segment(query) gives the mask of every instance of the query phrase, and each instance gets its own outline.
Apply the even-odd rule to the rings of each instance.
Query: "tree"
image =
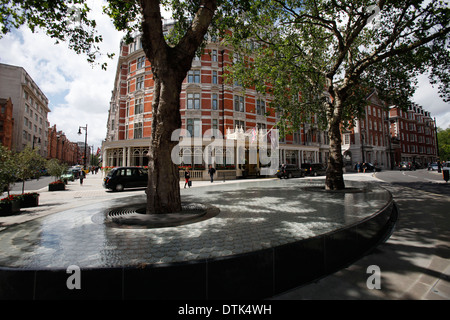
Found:
[[[325,127],[330,141],[330,151],[325,186],[327,190],[345,189],[341,148],[341,128],[346,120],[351,121],[363,112],[369,90],[376,89],[380,97],[389,104],[407,108],[415,89],[416,76],[428,70],[432,84],[438,84],[441,95],[446,100],[450,100],[450,55],[448,50],[450,11],[448,4],[442,1],[409,0],[391,1],[381,0],[376,2],[368,0],[347,1],[335,0],[274,0],[270,1],[255,1],[252,7],[238,22],[242,27],[236,28],[229,39],[242,58],[237,60],[231,71],[232,76],[264,93],[270,93],[283,125],[297,128],[314,114]]]
[[[450,128],[449,126],[446,130],[439,128],[437,130],[438,143],[439,153],[439,157],[441,161],[450,161]]]
[[[10,185],[16,181],[17,177],[18,166],[16,161],[15,156],[9,149],[0,144],[0,193],[2,193],[6,190],[9,197]]]
[[[45,160],[38,154],[36,150],[33,150],[30,146],[26,146],[24,150],[17,154],[17,164],[18,168],[17,173],[17,177],[22,180],[22,194],[24,193],[25,185],[26,180],[36,176],[36,174],[40,174],[40,170],[45,164]]]
[[[49,174],[55,178],[55,181],[62,178],[60,177],[67,171],[68,167],[65,163],[60,163],[58,159],[52,158],[54,159],[51,159],[47,160],[46,167]]]
[[[181,201],[179,185],[179,174],[177,165],[172,162],[171,152],[176,143],[171,138],[174,131],[181,128],[180,101],[181,85],[191,67],[192,62],[197,50],[202,43],[214,16],[217,6],[217,0],[188,1],[189,6],[180,6],[175,10],[181,19],[183,13],[192,19],[188,25],[185,18],[179,21],[185,24],[183,29],[184,34],[176,40],[176,44],[169,45],[165,39],[160,8],[160,1],[141,1],[137,2],[111,1],[109,14],[113,17],[117,27],[123,29],[134,30],[135,19],[141,14],[142,45],[147,58],[151,63],[154,81],[152,108],[153,119],[152,120],[151,147],[149,152],[147,198],[147,213],[168,213],[181,211]],[[133,14],[125,16],[126,10],[130,10],[130,6],[133,6],[132,10]]]
[[[179,110],[181,84],[190,68],[196,52],[200,47],[213,20],[219,1],[221,5],[220,12],[239,10],[238,1],[202,0],[181,1],[175,0],[132,0],[126,1],[110,0],[104,11],[111,17],[117,29],[127,31],[127,40],[136,31],[142,32],[142,43],[146,56],[151,63],[155,83],[153,94],[152,111],[153,115],[151,143],[148,166],[149,172],[149,181],[147,189],[147,213],[162,213],[181,211],[178,168],[171,160],[171,150],[176,145],[171,139],[172,132],[181,127],[181,118]],[[78,0],[56,1],[3,1],[0,7],[0,24],[3,34],[25,23],[33,30],[38,27],[44,28],[50,36],[60,41],[68,41],[70,47],[78,53],[86,53],[90,62],[94,62],[99,52],[98,44],[103,39],[95,32],[96,22],[88,18],[89,8],[84,1]],[[170,43],[164,36],[160,9],[161,5],[171,8],[173,15],[177,22]]]

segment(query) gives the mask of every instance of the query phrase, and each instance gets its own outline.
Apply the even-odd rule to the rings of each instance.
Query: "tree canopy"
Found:
[[[450,126],[446,129],[438,128],[437,131],[438,143],[439,153],[439,157],[441,161],[450,161]]]
[[[387,104],[407,108],[411,103],[418,75],[429,71],[431,83],[439,86],[440,95],[447,102],[450,98],[450,66],[449,33],[450,9],[447,2],[419,0],[380,1],[362,0],[351,1],[331,0],[271,0],[253,2],[251,9],[241,16],[228,39],[236,48],[235,59],[230,75],[246,86],[255,88],[264,94],[269,83],[269,93],[273,96],[272,105],[277,109],[281,123],[287,123],[298,130],[300,124],[309,121],[312,114],[326,127],[330,140],[330,148],[326,184],[327,189],[344,189],[342,164],[340,127],[345,119],[352,120],[364,111],[367,96],[375,89]]]
[[[243,15],[228,40],[233,44],[242,59],[236,59],[230,74],[246,85],[266,94],[266,85],[270,82],[270,92],[275,98],[273,105],[294,123],[307,121],[311,111],[321,116],[326,121],[326,100],[345,97],[344,117],[353,117],[363,110],[365,97],[376,87],[380,96],[389,103],[405,108],[412,104],[410,100],[415,90],[416,76],[429,71],[431,83],[439,86],[442,99],[450,102],[450,56],[448,36],[450,29],[450,9],[445,1],[418,1],[414,0],[388,1],[359,0],[355,1],[325,0],[254,1],[250,11]]]

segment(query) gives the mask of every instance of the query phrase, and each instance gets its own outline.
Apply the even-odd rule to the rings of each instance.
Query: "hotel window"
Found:
[[[301,143],[300,139],[301,135],[301,132],[299,131],[297,131],[293,133],[293,140],[295,144],[299,144]]]
[[[196,119],[188,118],[186,124],[187,122],[187,130],[190,134],[191,137],[200,137],[201,131],[201,123],[200,119]]]
[[[144,88],[144,78],[145,77],[141,76],[137,78],[136,86],[136,90],[140,90]]]
[[[135,102],[135,114],[138,114],[143,113],[143,100],[141,97],[140,99],[136,99]]]
[[[138,123],[135,123],[134,126],[134,139],[141,139],[143,136],[143,126],[142,122]]]
[[[190,70],[188,73],[188,83],[200,83],[200,70]]]
[[[217,62],[218,60],[217,50],[212,50],[212,60],[213,62]]]
[[[245,133],[245,123],[244,121],[236,120],[235,121],[235,128],[238,127],[236,128],[241,129],[241,127],[244,131]]]
[[[349,145],[350,143],[350,134],[344,134],[344,143],[345,145]]]
[[[217,71],[213,71],[212,76],[212,83],[214,84],[218,84],[218,78]]]
[[[265,101],[260,99],[257,99],[256,102],[256,113],[259,115],[264,115],[265,113]]]
[[[212,119],[212,128],[213,130],[217,130],[218,128],[218,120],[216,119]]]
[[[137,59],[137,69],[143,68],[145,65],[145,56],[143,56]]]
[[[235,95],[234,100],[235,111],[242,112],[246,111],[245,110],[244,97],[240,96],[236,96]]]
[[[187,109],[200,109],[200,93],[188,93],[187,96]]]
[[[218,94],[213,93],[212,96],[212,109],[214,110],[218,110]]]

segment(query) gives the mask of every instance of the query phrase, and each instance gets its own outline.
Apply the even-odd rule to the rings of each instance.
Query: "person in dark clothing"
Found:
[[[84,184],[83,183],[83,180],[85,176],[85,173],[83,169],[82,171],[81,169],[79,178],[80,180],[80,185]]]
[[[186,169],[185,174],[185,183],[184,187],[185,189],[187,184],[190,188],[191,185],[190,184],[190,174],[189,169]]]
[[[213,181],[213,177],[216,170],[210,165],[209,168],[208,172],[210,176],[211,180],[211,184]]]

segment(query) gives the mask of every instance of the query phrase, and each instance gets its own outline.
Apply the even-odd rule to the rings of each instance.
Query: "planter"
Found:
[[[22,197],[20,201],[20,204],[21,208],[35,207],[39,205],[39,194],[35,193],[37,194],[26,194],[22,195]]]
[[[6,216],[14,214],[20,211],[20,202],[19,200],[15,200],[8,203],[1,203],[0,206],[0,216]]]
[[[48,187],[48,191],[56,191],[65,190],[65,184],[63,183],[52,183],[54,184],[49,184]]]

